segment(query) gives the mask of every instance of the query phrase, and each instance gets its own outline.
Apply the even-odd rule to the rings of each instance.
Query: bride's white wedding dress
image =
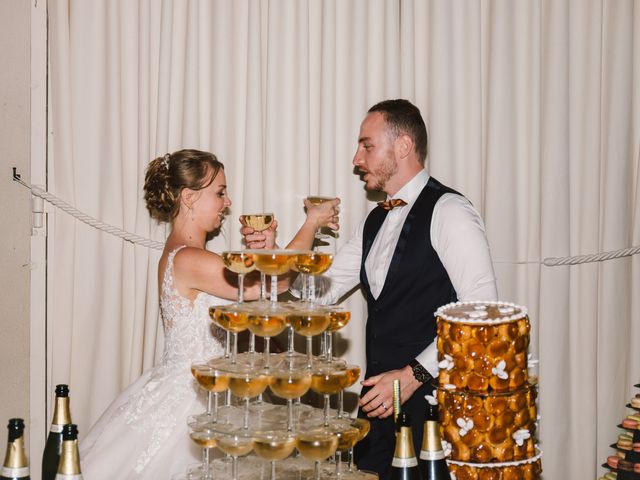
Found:
[[[201,452],[190,439],[187,425],[187,416],[205,411],[204,391],[200,390],[191,374],[190,367],[192,361],[223,355],[224,331],[213,325],[209,318],[208,310],[211,305],[227,304],[231,302],[200,292],[193,302],[179,294],[174,284],[173,259],[180,247],[169,254],[163,279],[160,303],[163,322],[165,343],[163,355],[159,364],[145,373],[117,397],[91,429],[79,445],[82,471],[85,480],[142,479],[154,480],[169,479],[174,473],[183,473],[187,466],[198,462],[201,457]]]

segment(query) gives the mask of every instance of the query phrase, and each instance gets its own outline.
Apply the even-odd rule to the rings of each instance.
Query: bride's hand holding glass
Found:
[[[272,249],[277,248],[275,240],[278,223],[274,217],[267,229],[262,230],[258,230],[247,224],[243,215],[241,215],[239,220],[242,225],[240,232],[243,237],[245,244],[248,249]]]

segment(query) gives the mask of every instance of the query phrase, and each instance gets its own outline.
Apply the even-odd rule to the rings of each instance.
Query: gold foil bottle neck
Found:
[[[80,463],[78,448],[78,441],[77,440],[64,440],[62,446],[62,450],[57,474],[77,476],[81,474]]]
[[[441,439],[439,431],[439,426],[437,422],[427,420],[424,424],[423,440],[420,455],[421,460],[438,460],[444,458],[444,453],[442,447]]]
[[[69,396],[65,397],[56,397],[54,412],[52,423],[54,425],[64,425],[72,423],[71,419],[69,403]]]
[[[399,458],[408,458],[415,457],[415,454],[412,435],[410,427],[406,427],[402,426],[397,436],[394,457]]]
[[[24,447],[24,437],[22,436],[7,445],[7,449],[4,463],[4,467],[14,469],[27,467],[28,465]]]

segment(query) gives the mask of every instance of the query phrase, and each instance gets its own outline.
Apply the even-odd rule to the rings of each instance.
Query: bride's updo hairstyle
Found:
[[[208,187],[223,166],[212,153],[191,149],[184,149],[179,151],[156,158],[149,163],[145,174],[144,197],[148,211],[152,217],[159,221],[170,222],[178,215],[180,204],[180,194],[183,189],[199,190]]]

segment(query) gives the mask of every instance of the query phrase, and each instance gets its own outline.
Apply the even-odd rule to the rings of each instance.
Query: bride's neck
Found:
[[[207,232],[197,228],[193,222],[183,221],[180,219],[176,219],[173,223],[171,232],[167,240],[167,243],[178,244],[204,249],[206,242]]]

